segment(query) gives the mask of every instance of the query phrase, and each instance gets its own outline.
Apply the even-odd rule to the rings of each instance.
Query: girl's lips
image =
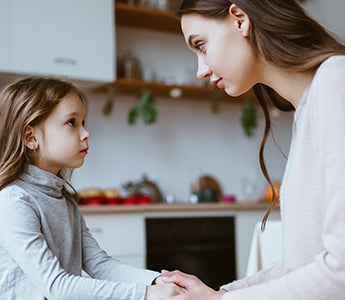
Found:
[[[88,149],[90,148],[86,148],[82,150],[79,152],[86,154],[88,153]]]

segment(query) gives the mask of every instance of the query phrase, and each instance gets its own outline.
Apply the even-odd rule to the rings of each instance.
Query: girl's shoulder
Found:
[[[19,206],[28,205],[32,206],[32,200],[29,193],[26,191],[21,187],[15,183],[11,183],[0,191],[0,211],[4,213],[7,209],[11,208],[14,209]]]

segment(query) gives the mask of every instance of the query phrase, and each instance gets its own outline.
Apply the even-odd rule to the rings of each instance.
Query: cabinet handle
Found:
[[[63,57],[58,57],[54,59],[54,62],[58,64],[73,65],[77,65],[77,60],[73,58]]]

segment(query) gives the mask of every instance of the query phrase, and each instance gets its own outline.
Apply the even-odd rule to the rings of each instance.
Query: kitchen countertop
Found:
[[[122,204],[114,205],[80,205],[80,211],[84,214],[110,214],[133,213],[160,212],[167,212],[190,211],[256,211],[265,210],[269,207],[269,203],[262,201],[242,201],[235,203],[217,203],[181,204],[166,204],[162,203],[146,204],[142,204],[126,205]],[[279,207],[274,208],[279,210]]]

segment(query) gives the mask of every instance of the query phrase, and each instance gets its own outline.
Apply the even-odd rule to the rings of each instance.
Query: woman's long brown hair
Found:
[[[216,0],[182,0],[177,15],[178,19],[187,14],[198,14],[207,18],[224,19],[228,16],[230,4],[235,4],[247,14],[252,22],[248,38],[251,45],[259,57],[279,68],[296,72],[314,72],[324,60],[333,55],[345,55],[345,46],[339,42],[319,24],[307,15],[301,6],[294,0]],[[265,127],[259,153],[259,158],[261,169],[273,192],[273,198],[271,204],[262,221],[263,230],[270,213],[278,202],[264,159],[264,148],[271,130],[271,123],[267,100],[272,102],[279,109],[285,111],[294,110],[293,106],[287,101],[282,98],[271,88],[262,84],[255,84],[253,90],[263,110],[265,118]]]

